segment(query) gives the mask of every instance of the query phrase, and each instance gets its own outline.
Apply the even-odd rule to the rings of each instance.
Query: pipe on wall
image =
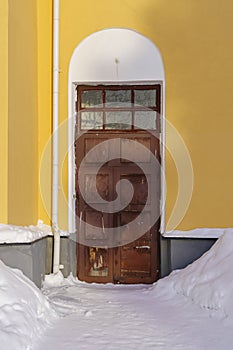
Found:
[[[58,129],[59,121],[59,33],[60,11],[60,0],[54,0],[53,5],[53,143],[52,148],[53,146],[52,181],[52,228],[54,236],[53,261],[53,273],[58,273],[60,268],[60,233],[58,223],[58,207],[59,185],[59,147]]]

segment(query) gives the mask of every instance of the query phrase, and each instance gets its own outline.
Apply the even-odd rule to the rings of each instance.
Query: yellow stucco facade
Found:
[[[23,1],[11,0],[8,3],[9,18],[8,23],[9,34],[8,37],[8,107],[8,221],[19,225],[37,221],[38,209],[38,158],[37,154],[38,126],[37,66],[37,19],[36,2],[28,0]]]
[[[7,194],[8,186],[8,122],[8,1],[6,0],[0,2],[0,65],[2,68],[1,76],[0,93],[1,112],[0,116],[1,120],[0,135],[0,162],[1,166],[0,177],[0,222],[7,222],[8,216],[8,192]]]
[[[150,39],[159,48],[164,62],[166,78],[166,118],[170,121],[183,137],[192,159],[194,174],[193,196],[187,212],[178,228],[186,230],[198,227],[233,227],[232,211],[233,205],[233,194],[231,149],[233,148],[233,101],[232,97],[233,55],[232,35],[233,29],[233,2],[229,0],[222,1],[216,0],[185,0],[171,1],[153,0],[95,1],[61,0],[60,19],[60,81],[59,104],[60,124],[68,117],[68,72],[69,64],[74,48],[87,36],[101,29],[117,27],[133,29]],[[33,224],[40,218],[49,224],[51,207],[45,208],[40,192],[39,171],[44,149],[51,135],[52,113],[52,0],[13,0],[5,1],[1,0],[0,20],[1,50],[0,63],[3,68],[2,83],[0,87],[1,113],[0,145],[1,151],[0,194],[0,221],[16,224]],[[167,194],[167,221],[174,205],[178,189],[178,177],[174,162],[168,152],[166,168]],[[67,209],[65,201],[60,201],[59,214],[61,228],[67,229]],[[43,181],[47,181],[47,203],[51,195],[51,174],[50,159],[48,159]],[[67,195],[67,162],[60,164],[62,189]],[[64,138],[61,147],[66,147],[67,138]]]

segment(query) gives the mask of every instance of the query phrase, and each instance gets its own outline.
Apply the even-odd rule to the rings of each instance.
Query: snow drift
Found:
[[[52,231],[50,226],[43,224],[43,221],[39,220],[36,226],[31,225],[29,226],[20,226],[4,224],[0,224],[0,242],[1,244],[6,243],[27,243],[32,242],[52,234]]]
[[[183,269],[174,271],[167,277],[161,280],[156,284],[155,288],[157,292],[164,292],[172,289],[177,293],[189,298],[196,304],[203,308],[211,310],[212,314],[222,317],[233,316],[233,304],[232,300],[233,290],[233,230],[227,230],[217,241],[204,255],[190,265]]]
[[[35,338],[40,336],[42,332],[56,316],[55,312],[51,307],[45,296],[41,292],[20,270],[8,267],[0,260],[0,331],[1,349],[19,350],[30,349],[30,345]]]

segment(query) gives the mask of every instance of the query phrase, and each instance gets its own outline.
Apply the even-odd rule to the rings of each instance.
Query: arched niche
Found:
[[[165,75],[163,61],[159,50],[155,44],[149,39],[143,35],[131,29],[119,28],[109,28],[93,33],[80,42],[74,50],[69,65],[68,88],[68,115],[69,119],[68,136],[69,149],[68,182],[68,226],[69,232],[75,232],[75,170],[74,147],[73,148],[74,138],[75,108],[75,87],[79,84],[128,84],[153,83],[157,82],[161,83],[162,89],[162,121],[161,145],[162,163],[163,169],[165,164],[165,125],[164,121],[165,113]],[[162,203],[165,196],[165,184],[162,184]],[[164,226],[165,214],[163,209],[162,223],[161,228],[163,232]]]

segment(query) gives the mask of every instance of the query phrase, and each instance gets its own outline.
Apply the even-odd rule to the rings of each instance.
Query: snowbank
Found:
[[[224,233],[228,232],[232,232],[233,229],[231,228],[197,228],[192,230],[182,231],[178,230],[168,231],[163,234],[164,237],[175,238],[218,238]]]
[[[29,243],[37,240],[52,234],[50,226],[43,224],[43,222],[39,220],[37,226],[29,225],[31,226],[18,226],[12,225],[0,224],[0,244],[9,243]]]
[[[43,285],[42,289],[44,290],[49,288],[53,288],[63,286],[68,286],[75,285],[75,283],[79,282],[77,278],[74,278],[72,274],[66,278],[65,279],[61,271],[60,271],[57,273],[53,274],[45,275],[44,280],[42,285]]]
[[[36,286],[19,270],[8,267],[0,260],[0,337],[1,349],[20,350],[30,349],[30,345],[33,339],[39,337],[52,320],[56,319],[57,316],[52,308],[46,298]]]
[[[233,316],[233,301],[232,303],[233,287],[233,229],[231,230],[227,230],[209,250],[200,258],[184,269],[174,271],[167,277],[159,281],[155,286],[156,292],[168,292],[172,290],[191,299],[196,304],[203,308],[211,310],[211,313],[220,316],[220,317]]]
[[[4,244],[25,243],[30,243],[42,238],[45,237],[53,235],[52,231],[51,226],[44,224],[42,220],[38,220],[38,222],[36,226],[31,225],[29,226],[19,226],[3,224],[0,224],[0,244]],[[60,235],[63,237],[65,236],[69,236],[68,232],[64,231],[60,231]]]

